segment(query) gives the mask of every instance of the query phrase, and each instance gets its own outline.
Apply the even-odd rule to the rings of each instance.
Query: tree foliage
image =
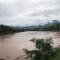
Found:
[[[24,27],[24,30],[31,31],[60,31],[60,21],[54,20],[51,22],[49,22],[43,25],[40,24],[35,26],[33,25],[34,26],[30,26]]]
[[[25,30],[21,28],[21,29],[16,28],[11,26],[4,25],[0,25],[0,35],[4,34],[8,34],[17,32],[21,32]]]
[[[32,50],[24,49],[25,53],[27,57],[25,58],[30,58],[32,60],[53,60],[54,56],[55,58],[55,53],[54,49],[52,45],[53,45],[52,40],[52,38],[48,38],[50,39],[47,38],[45,39],[33,39],[29,41],[31,41],[36,44],[35,45],[36,49],[34,50]]]

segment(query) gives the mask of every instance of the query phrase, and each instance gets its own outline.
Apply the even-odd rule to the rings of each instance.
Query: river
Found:
[[[24,55],[23,48],[32,49],[34,49],[34,44],[32,42],[28,41],[33,38],[41,38],[52,37],[54,45],[53,46],[55,47],[59,45],[60,45],[60,32],[53,32],[47,31],[49,32],[45,31],[46,32],[42,31],[25,31],[27,32],[23,32],[12,34],[11,34],[0,36],[0,58],[4,58],[6,60],[13,60],[17,57],[19,57],[19,60],[24,60]]]

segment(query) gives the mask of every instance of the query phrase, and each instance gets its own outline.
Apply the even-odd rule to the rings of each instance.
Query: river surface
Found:
[[[17,58],[15,57],[19,57],[19,60],[24,60],[24,55],[23,48],[32,49],[34,49],[34,44],[32,42],[28,41],[33,38],[41,38],[52,37],[54,45],[53,46],[55,47],[59,45],[60,45],[60,32],[51,32],[47,31],[49,32],[45,31],[47,32],[41,31],[25,31],[27,32],[23,32],[12,34],[8,35],[10,34],[6,35],[0,36],[0,58],[4,58],[6,60],[13,60]]]

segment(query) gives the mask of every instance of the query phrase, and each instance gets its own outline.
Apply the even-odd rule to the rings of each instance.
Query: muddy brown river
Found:
[[[41,31],[25,31],[27,32],[23,32],[12,34],[11,34],[0,36],[0,58],[4,58],[6,60],[13,60],[17,58],[15,57],[19,57],[19,60],[24,60],[24,53],[23,48],[32,49],[34,49],[34,44],[32,42],[28,41],[33,38],[41,38],[52,37],[54,45],[53,46],[55,47],[59,45],[60,45],[60,32],[51,32],[47,31],[49,32],[45,31],[47,32]]]

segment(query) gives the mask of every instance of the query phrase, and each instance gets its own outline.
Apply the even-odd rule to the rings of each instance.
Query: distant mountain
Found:
[[[0,34],[6,34],[19,32],[28,31],[60,31],[60,21],[54,20],[51,22],[46,23],[48,24],[40,25],[42,24],[38,25],[26,26],[25,27],[21,26],[20,28],[20,26],[16,26],[16,27],[4,25],[0,25]]]

